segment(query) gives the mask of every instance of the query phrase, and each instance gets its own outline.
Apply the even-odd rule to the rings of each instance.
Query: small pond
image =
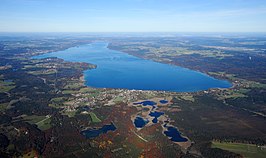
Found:
[[[81,134],[85,136],[87,138],[93,138],[97,137],[101,134],[107,133],[109,131],[115,131],[116,129],[115,125],[112,123],[109,125],[105,125],[102,127],[98,129],[89,129],[82,131],[81,130]]]

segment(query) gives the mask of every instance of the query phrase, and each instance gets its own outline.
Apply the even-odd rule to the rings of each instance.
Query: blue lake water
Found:
[[[144,106],[151,106],[155,107],[156,104],[158,104],[152,101],[147,100],[147,101],[140,102],[134,103],[132,104],[136,105],[141,104]]]
[[[107,49],[108,43],[100,42],[74,47],[61,51],[48,53],[34,57],[35,58],[56,57],[61,58],[67,61],[78,62],[85,62],[97,65],[97,68],[92,70],[88,70],[84,72],[85,79],[88,86],[99,88],[121,88],[143,90],[160,90],[182,92],[187,92],[203,90],[211,88],[226,88],[231,87],[231,83],[223,80],[219,80],[202,73],[173,65],[164,64],[132,56],[122,52]]]
[[[150,121],[146,120],[145,120],[141,117],[137,116],[134,121],[134,124],[136,128],[142,128]]]
[[[165,114],[163,112],[153,111],[155,112],[151,112],[149,115],[155,118],[151,121],[154,123],[157,123],[158,122],[158,118],[163,115]]]
[[[169,102],[166,100],[161,100],[159,101],[161,104],[165,104]]]
[[[167,120],[165,120],[163,124],[161,124],[166,130],[164,131],[164,135],[168,137],[171,141],[176,142],[184,142],[188,141],[188,139],[183,137],[182,136],[176,127],[175,127],[171,125],[171,126],[168,125],[170,121],[168,118]],[[137,105],[141,104],[143,106],[151,106],[153,107],[149,114],[149,116],[153,117],[152,122],[154,124],[158,123],[158,118],[165,114],[162,112],[155,110],[159,107],[155,106],[157,105],[157,103],[149,100],[145,100],[147,101],[137,102],[132,104]],[[136,116],[136,117],[134,120],[134,124],[136,128],[140,129],[144,127],[149,123],[149,119],[147,118],[148,117],[144,118],[140,116]],[[166,100],[160,100],[159,102],[162,104],[166,104],[170,101]],[[163,122],[159,122],[161,123]]]
[[[169,139],[175,142],[184,142],[188,141],[188,139],[181,136],[182,135],[178,132],[177,128],[173,127],[167,127],[167,131],[164,132],[165,135],[171,138]]]
[[[115,131],[116,129],[116,128],[112,122],[110,125],[105,125],[102,127],[98,129],[90,129],[82,131],[81,134],[85,136],[87,138],[93,138],[97,137],[101,134],[107,133],[109,131]]]

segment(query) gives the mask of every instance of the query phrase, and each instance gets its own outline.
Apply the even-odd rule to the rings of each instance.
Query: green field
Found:
[[[62,93],[65,94],[74,94],[78,93],[78,91],[72,90],[63,90]]]
[[[226,150],[243,155],[246,158],[265,158],[266,156],[266,147],[259,147],[255,145],[250,144],[232,143],[228,143],[212,142],[212,148],[219,148],[225,150]]]
[[[52,70],[42,71],[28,71],[28,74],[37,75],[49,75],[57,73],[56,72],[56,70],[50,69]]]
[[[250,91],[248,89],[244,89],[243,88],[235,90],[229,89],[228,89],[226,94],[220,97],[223,99],[225,99],[234,98],[232,99],[247,97],[245,94]]]
[[[50,125],[51,120],[51,116],[44,116],[30,115],[32,116],[27,116],[23,118],[26,121],[32,124],[36,124],[37,125],[39,129],[43,130],[47,130],[47,129],[51,128],[51,123]]]
[[[51,100],[52,102],[61,103],[65,100],[67,99],[64,97],[58,97],[56,98],[52,98]]]
[[[49,118],[47,118],[41,121],[36,123],[36,125],[37,125],[39,129],[43,130],[47,130],[47,129],[51,128],[51,123],[50,125],[51,120],[50,116]]]
[[[93,90],[87,87],[86,88],[82,88],[78,91],[81,93],[87,93],[92,91]]]
[[[122,102],[123,101],[123,97],[119,96],[115,98],[114,101],[114,102],[119,103],[117,102]]]
[[[98,123],[102,121],[97,117],[95,113],[91,112],[89,114],[91,118],[93,123]]]
[[[69,117],[74,117],[76,115],[76,111],[65,111],[65,109],[62,113],[63,115],[67,115]]]
[[[188,101],[194,102],[195,100],[193,96],[194,95],[183,95],[179,97],[182,99]]]
[[[4,81],[0,80],[0,92],[5,93],[3,92],[7,92],[16,87],[14,83],[15,82],[9,81]]]
[[[7,108],[8,107],[8,103],[1,103],[0,106],[0,112],[4,112]]]
[[[75,89],[73,90],[80,89],[81,88],[83,84],[79,82],[70,82],[63,88],[66,89]]]

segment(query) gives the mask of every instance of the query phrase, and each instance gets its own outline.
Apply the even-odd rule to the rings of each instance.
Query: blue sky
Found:
[[[0,0],[0,32],[266,32],[266,0]]]

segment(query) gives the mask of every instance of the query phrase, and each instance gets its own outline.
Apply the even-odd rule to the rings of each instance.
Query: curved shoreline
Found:
[[[91,63],[100,67],[101,68],[94,71],[86,71],[90,69],[86,69],[83,73],[85,81],[85,85],[96,88],[112,88],[116,89],[143,90],[159,91],[180,92],[197,92],[217,88],[231,88],[233,84],[225,80],[220,80],[209,75],[201,72],[178,66],[159,62],[141,58],[129,55],[123,56],[124,52],[119,51],[115,52],[109,56],[105,49],[108,51],[115,51],[108,48],[108,43],[104,42],[98,42],[94,45],[88,44],[84,45],[85,47],[88,45],[93,47],[86,51],[94,51],[94,48],[97,52],[99,51],[104,58],[107,53],[107,59],[103,58],[109,65],[105,64],[104,63],[100,56],[94,56],[97,54],[85,54],[86,50],[82,48],[77,50],[74,48],[79,48],[79,46],[68,48],[68,50],[72,48],[74,49],[73,52],[69,51],[70,55],[64,59],[63,53],[66,53],[63,51],[55,52],[51,52],[51,56],[47,55],[39,56],[32,58],[41,58],[52,57],[63,58],[63,60],[73,62],[80,62]],[[121,71],[122,75],[126,75],[124,79],[130,78],[132,79],[126,81],[128,82],[121,85],[120,82],[121,78],[112,79],[110,84],[101,84],[105,82],[102,77],[106,73],[114,75],[118,75],[120,74],[110,72],[115,70]],[[135,70],[139,73],[135,74],[137,81],[143,77],[143,82],[140,84],[131,84],[131,80],[135,80],[135,78],[131,78],[132,73],[131,70]],[[135,63],[130,63],[131,65],[127,64],[125,68],[119,69],[119,65],[116,64],[121,62],[126,64],[127,60],[131,60],[131,56],[132,56],[132,59],[136,59]],[[88,75],[89,74],[94,74],[94,78],[90,81],[91,85],[86,84]],[[147,84],[152,77],[151,75],[154,75],[160,78],[153,81],[151,85]],[[111,60],[108,58],[119,55],[117,56],[121,55],[122,60]],[[81,51],[81,56],[76,59],[73,58],[74,53],[79,52],[77,51]],[[140,72],[140,68],[142,69],[138,64],[149,64]],[[158,76],[156,70],[161,69],[164,73]],[[106,69],[111,63],[114,66],[109,70]],[[167,85],[162,85],[162,80],[166,81]],[[87,61],[85,60],[91,56],[90,60]],[[131,64],[137,64],[136,68]],[[151,74],[142,73],[146,71]],[[84,58],[81,58],[83,52]],[[180,82],[175,82],[179,80],[181,78]],[[192,81],[196,79],[196,82]],[[107,70],[109,72],[104,72]]]
[[[234,88],[233,80],[231,80],[227,78],[221,76],[215,75],[213,75],[208,72],[199,70],[200,69],[193,69],[188,67],[184,67],[180,65],[169,62],[166,62],[155,60],[151,58],[147,58],[137,55],[136,54],[123,51],[109,47],[109,42],[107,48],[111,50],[122,52],[132,56],[146,60],[148,60],[159,63],[169,65],[175,66],[185,69],[198,72],[204,75],[211,77],[215,79],[224,80],[230,83],[231,85],[231,86],[227,88],[223,88],[223,89],[227,89]],[[209,88],[212,89],[221,89],[219,88]],[[192,91],[195,92],[200,92],[198,91]],[[203,91],[205,90],[201,90],[199,91]]]

